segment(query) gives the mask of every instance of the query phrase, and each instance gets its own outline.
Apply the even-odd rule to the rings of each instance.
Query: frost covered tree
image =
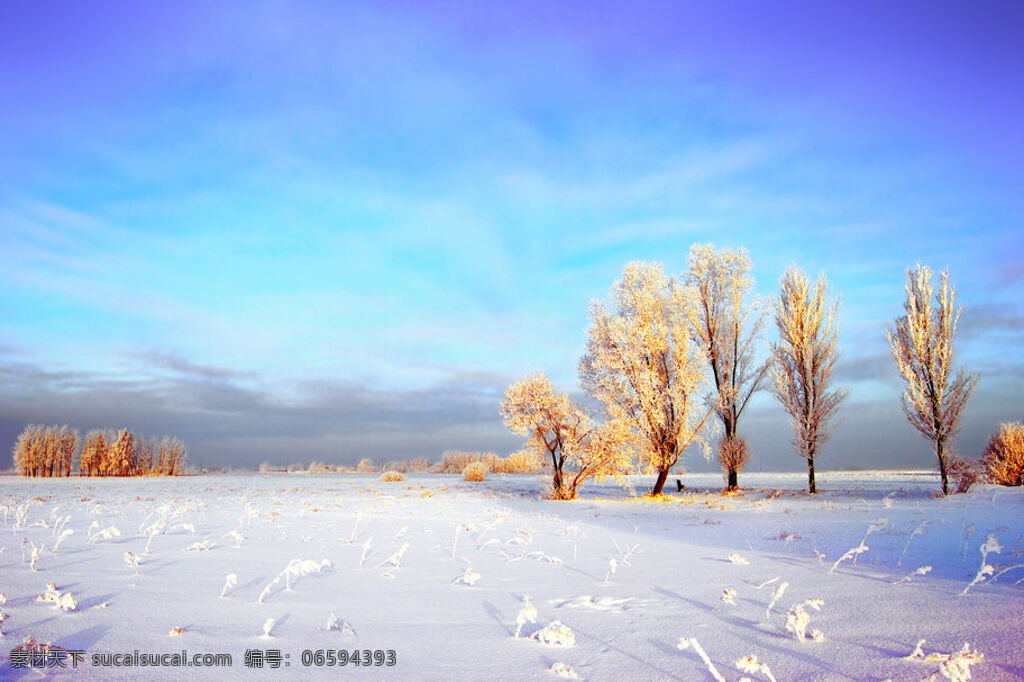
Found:
[[[101,473],[101,463],[105,461],[107,457],[108,444],[106,431],[95,429],[86,434],[80,461],[80,475],[95,476]]]
[[[74,458],[78,448],[79,440],[79,435],[78,431],[65,425],[60,427],[58,435],[58,474],[66,477],[70,476]]]
[[[620,421],[614,420],[598,425],[564,393],[556,392],[548,377],[542,373],[535,373],[511,384],[506,391],[501,407],[505,425],[515,433],[528,436],[528,446],[550,457],[552,465],[552,499],[572,500],[576,497],[578,488],[586,479],[597,476],[616,475],[626,470],[630,460],[629,437],[628,428]]]
[[[136,441],[134,434],[129,430],[121,429],[116,440],[109,452],[109,462],[106,468],[111,475],[124,477],[136,474],[137,453],[135,445]]]
[[[903,409],[909,421],[922,435],[933,443],[939,466],[943,495],[948,494],[947,461],[951,443],[959,432],[962,412],[977,384],[977,374],[968,374],[963,368],[952,378],[953,341],[962,307],[955,306],[955,290],[949,284],[948,270],[941,273],[938,293],[933,289],[931,268],[919,264],[907,272],[905,314],[895,319],[895,328],[886,332],[897,367],[906,384],[902,397]]]
[[[738,473],[750,456],[745,442],[738,434],[738,421],[754,392],[758,389],[768,370],[769,362],[755,364],[754,345],[764,325],[764,314],[757,299],[749,303],[745,300],[753,285],[750,275],[751,261],[745,249],[715,249],[713,245],[694,244],[690,250],[687,283],[695,291],[696,303],[687,316],[691,333],[703,350],[710,368],[715,390],[715,407],[723,428],[718,453],[726,479],[726,491],[738,489]]]
[[[39,463],[42,457],[43,441],[43,430],[41,426],[33,425],[28,425],[20,434],[14,447],[13,456],[15,468],[24,476],[29,477],[38,475]]]
[[[628,427],[642,462],[657,475],[651,494],[660,495],[672,467],[676,465],[685,449],[699,440],[701,430],[713,411],[704,409],[701,399],[703,381],[700,353],[685,327],[693,300],[674,278],[665,277],[660,264],[633,262],[626,266],[622,278],[613,287],[610,306],[595,301],[591,307],[591,323],[585,352],[579,363],[580,382],[604,407],[611,419]]]
[[[989,481],[993,483],[1008,486],[1024,486],[1024,424],[1017,422],[1000,424],[997,433],[991,437],[984,451],[981,462]]]
[[[836,348],[837,329],[834,323],[839,301],[829,303],[826,277],[822,274],[812,288],[806,275],[802,270],[794,267],[787,270],[780,282],[780,294],[775,303],[775,321],[780,341],[772,346],[773,362],[771,372],[774,393],[790,417],[795,436],[792,442],[798,454],[807,460],[809,494],[816,494],[815,473],[815,454],[832,433],[829,423],[848,393],[845,389],[830,389],[833,368],[839,354]]]

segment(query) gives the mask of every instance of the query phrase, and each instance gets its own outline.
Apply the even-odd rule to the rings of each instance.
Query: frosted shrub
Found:
[[[139,571],[140,562],[139,557],[130,551],[126,551],[123,558],[126,565],[130,567],[135,569],[135,574],[138,575]]]
[[[357,473],[373,473],[376,471],[376,467],[371,459],[367,458],[363,458],[357,465]]]
[[[386,482],[400,482],[405,480],[404,476],[401,472],[388,470],[384,472],[381,476],[381,481]]]
[[[814,599],[808,599],[801,603],[792,605],[787,614],[786,629],[795,636],[798,641],[802,642],[806,641],[807,635],[807,627],[810,622],[810,616],[803,607],[810,607],[816,610],[820,610],[824,602],[819,598]],[[810,638],[817,642],[824,642],[824,635],[820,630],[815,629],[810,632]]]
[[[575,646],[575,636],[569,627],[556,620],[531,635],[531,638],[541,643],[554,646]]]
[[[3,625],[4,621],[8,618],[8,614],[6,614],[0,607],[0,637],[4,637],[6,635],[3,631]]]
[[[485,480],[487,475],[487,467],[481,462],[472,462],[465,467],[462,471],[463,480],[471,482],[480,482]]]
[[[120,531],[116,526],[110,526],[107,528],[99,531],[89,536],[87,540],[88,544],[93,544],[99,540],[110,540],[121,536]],[[98,521],[94,521],[90,529],[100,526],[99,525]]]
[[[1007,486],[1024,486],[1024,423],[1015,422],[1000,424],[998,431],[989,441],[982,456],[982,463],[988,478],[991,483]]]
[[[721,601],[725,604],[730,605],[736,605],[735,599],[736,593],[736,588],[726,588],[723,592],[721,597]]]
[[[77,607],[77,602],[72,593],[58,590],[54,582],[47,583],[47,589],[45,593],[37,597],[35,601],[46,601],[53,602],[56,608],[65,611],[75,610]]]
[[[735,565],[750,565],[750,561],[745,558],[737,553],[732,553],[728,558],[729,562]]]
[[[271,633],[275,624],[275,620],[272,618],[267,618],[263,625],[263,638],[271,638]]]
[[[738,669],[749,674],[762,674],[771,682],[777,682],[768,665],[760,662],[756,656],[750,655],[737,660],[735,664]]]
[[[959,457],[952,456],[947,465],[947,470],[950,477],[956,482],[956,486],[954,490],[954,494],[962,494],[968,492],[972,485],[977,482],[982,475],[982,468],[979,462],[970,462]]]

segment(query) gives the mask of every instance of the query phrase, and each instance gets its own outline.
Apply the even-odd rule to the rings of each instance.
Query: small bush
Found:
[[[357,473],[373,473],[377,470],[373,462],[370,458],[364,458],[357,464]]]
[[[465,481],[479,482],[485,480],[488,472],[486,465],[482,462],[472,462],[465,467],[462,471],[462,476]]]
[[[1015,422],[1000,424],[998,431],[990,440],[986,447],[982,457],[982,464],[990,482],[1007,486],[1019,486],[1024,485],[1024,423]]]
[[[966,493],[974,483],[976,483],[981,476],[982,472],[982,468],[978,462],[969,462],[958,457],[953,457],[947,467],[948,474],[956,483],[956,487],[954,493],[959,494]]]
[[[492,470],[497,473],[514,474],[536,474],[543,470],[546,463],[541,453],[527,449],[512,453],[498,463]]]
[[[381,476],[381,481],[386,482],[399,482],[404,480],[405,476],[400,472],[391,470],[393,471],[385,471]]]

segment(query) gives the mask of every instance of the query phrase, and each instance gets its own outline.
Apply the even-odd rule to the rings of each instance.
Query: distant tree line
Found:
[[[25,477],[70,477],[77,461],[78,474],[82,476],[114,476],[119,477],[164,475],[171,476],[181,474],[187,453],[184,443],[178,437],[144,438],[129,430],[90,430],[82,443],[78,431],[67,426],[28,425],[19,436],[13,451],[15,468]]]

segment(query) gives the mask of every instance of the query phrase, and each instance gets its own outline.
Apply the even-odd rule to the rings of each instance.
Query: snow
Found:
[[[0,479],[0,614],[0,679],[36,679],[36,672],[11,667],[10,652],[27,638],[86,652],[87,676],[105,679],[214,679],[261,674],[244,666],[245,650],[281,650],[283,672],[323,679],[341,674],[337,666],[303,667],[302,651],[395,650],[396,666],[347,666],[343,674],[375,679],[548,679],[571,672],[581,679],[713,679],[700,650],[726,680],[766,677],[737,663],[756,660],[779,679],[944,679],[1015,680],[1024,678],[1024,587],[1024,553],[1024,490],[978,485],[967,494],[939,498],[936,475],[920,473],[819,473],[819,495],[807,496],[802,475],[745,473],[740,495],[722,496],[717,475],[686,475],[687,490],[655,500],[642,498],[652,479],[634,476],[624,488],[611,482],[588,483],[575,503],[542,500],[543,476],[492,476],[482,483],[465,483],[460,476],[414,475],[393,484],[363,475],[227,475],[160,479]],[[118,653],[178,653],[232,653],[231,668],[215,668],[89,668],[89,655]],[[36,597],[72,593],[76,608],[64,610]],[[49,670],[50,677],[82,676],[80,671]],[[862,546],[868,548],[835,565],[839,557]],[[699,642],[702,649],[677,646],[680,641]],[[928,654],[912,655],[922,639]]]

